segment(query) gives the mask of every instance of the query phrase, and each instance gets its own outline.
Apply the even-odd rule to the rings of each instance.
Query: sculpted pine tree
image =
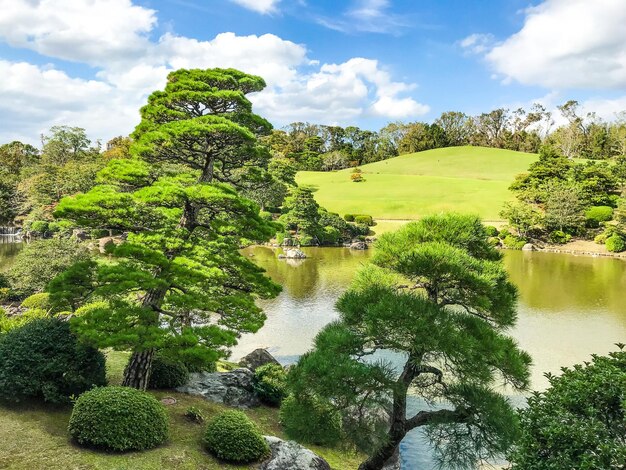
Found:
[[[324,398],[343,414],[346,436],[356,438],[381,427],[371,422],[383,407],[389,410],[390,418],[372,449],[365,449],[371,456],[358,467],[362,470],[379,470],[393,456],[402,440],[409,431],[420,427],[429,438],[442,462],[454,468],[472,468],[480,459],[501,455],[510,446],[516,435],[515,413],[505,398],[493,389],[494,385],[506,384],[516,390],[524,390],[528,384],[530,359],[505,332],[516,322],[516,289],[510,282],[500,260],[502,255],[487,243],[487,235],[479,219],[471,216],[448,215],[425,218],[378,239],[372,265],[359,272],[353,286],[337,303],[340,319],[326,327],[316,338],[313,350],[303,356],[289,377],[297,397],[315,396]],[[422,410],[407,417],[407,394],[418,396]],[[401,363],[398,370],[392,362],[381,360],[391,354]]]
[[[124,374],[123,385],[145,390],[155,349],[163,350],[189,363],[206,363],[227,355],[241,333],[257,331],[266,318],[254,302],[257,297],[267,298],[277,294],[279,287],[264,276],[263,271],[240,254],[238,249],[249,240],[266,240],[272,236],[277,227],[259,217],[259,208],[255,203],[239,196],[235,188],[262,178],[262,169],[267,166],[268,153],[257,143],[256,137],[270,131],[270,123],[252,113],[247,94],[261,90],[265,85],[262,79],[234,70],[211,69],[207,70],[179,70],[170,74],[165,90],[154,92],[141,110],[142,120],[132,136],[131,158],[111,160],[99,176],[100,184],[87,193],[62,200],[56,211],[56,216],[76,221],[80,226],[110,229],[129,233],[124,243],[110,249],[111,260],[78,264],[53,281],[50,286],[54,301],[71,307],[84,306],[72,323],[77,332],[100,347],[112,347],[134,351]]]

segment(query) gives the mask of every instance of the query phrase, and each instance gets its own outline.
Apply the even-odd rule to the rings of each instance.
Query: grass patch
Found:
[[[176,404],[167,406],[170,422],[170,438],[165,445],[148,451],[117,454],[94,451],[77,446],[71,442],[67,430],[71,407],[55,407],[39,403],[0,404],[0,468],[16,470],[60,469],[135,470],[172,469],[193,470],[254,469],[257,465],[241,466],[225,464],[216,460],[206,452],[202,446],[203,424],[195,424],[186,419],[184,415],[189,406],[197,407],[207,419],[228,408],[200,398],[171,391],[150,391],[158,399],[173,397],[177,400]],[[337,470],[356,469],[363,459],[362,455],[337,449],[309,447],[315,452],[322,456]],[[245,412],[261,429],[263,433],[285,438],[278,421],[278,412],[275,408],[260,407]],[[111,384],[119,384],[129,353],[116,351],[106,351],[107,363],[107,375]]]
[[[448,211],[475,213],[487,220],[501,220],[499,213],[504,202],[514,198],[508,188],[516,175],[526,171],[529,165],[538,158],[535,154],[480,147],[451,147],[405,155],[383,161],[361,166],[365,182],[355,183],[350,180],[351,169],[334,172],[300,172],[297,176],[298,184],[316,187],[315,199],[323,206],[342,215],[346,213],[367,213],[378,219],[417,219],[423,216]]]

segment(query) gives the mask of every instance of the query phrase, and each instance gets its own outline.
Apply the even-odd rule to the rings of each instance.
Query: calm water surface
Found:
[[[534,362],[532,370],[532,388],[539,390],[544,389],[548,383],[543,374],[547,372],[559,373],[560,368],[589,360],[591,354],[605,354],[615,349],[614,343],[626,341],[626,303],[623,299],[623,292],[626,285],[626,261],[620,259],[531,252],[506,251],[504,261],[507,269],[520,294],[518,323],[511,333],[523,348],[532,355]],[[283,286],[283,291],[277,298],[262,302],[268,317],[264,327],[257,334],[244,336],[233,353],[233,358],[237,359],[257,347],[266,347],[282,363],[292,363],[303,353],[309,349],[316,334],[325,325],[338,317],[333,304],[349,284],[355,271],[369,259],[371,251],[361,252],[340,248],[304,248],[309,258],[301,261],[277,259],[278,249],[266,247],[256,247],[245,250],[246,254],[267,270],[269,275]],[[406,438],[400,447],[404,470],[427,470],[435,468],[428,448],[417,429]],[[410,406],[417,409],[420,403],[414,399]],[[511,397],[518,403],[521,397]]]

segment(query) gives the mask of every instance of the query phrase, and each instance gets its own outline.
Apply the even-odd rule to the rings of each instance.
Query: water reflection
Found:
[[[544,389],[547,385],[544,372],[558,373],[562,367],[588,360],[591,354],[604,354],[615,349],[614,343],[626,341],[626,305],[623,301],[623,290],[626,285],[626,261],[620,259],[511,251],[505,254],[505,265],[520,293],[518,325],[510,332],[533,358],[532,381],[534,389]],[[244,336],[232,354],[235,360],[258,346],[267,347],[282,363],[292,363],[311,346],[314,336],[327,323],[337,318],[334,308],[335,301],[348,286],[355,271],[369,259],[371,252],[357,252],[342,248],[315,248],[303,249],[310,258],[296,265],[277,259],[278,250],[265,247],[257,247],[246,250],[271,277],[284,286],[283,292],[275,299],[262,303],[269,318],[264,326],[257,334]],[[419,431],[415,431],[402,442],[401,451],[404,470],[435,468],[432,456]],[[416,411],[421,405],[417,398],[409,402],[410,412]],[[523,397],[510,397],[517,403],[523,402]]]

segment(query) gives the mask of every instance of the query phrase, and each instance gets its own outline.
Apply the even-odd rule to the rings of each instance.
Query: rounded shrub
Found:
[[[23,300],[20,307],[31,309],[37,309],[48,310],[53,306],[51,306],[49,293],[38,293],[30,296]]]
[[[594,206],[585,211],[586,225],[591,228],[595,228],[599,227],[601,223],[609,221],[613,219],[613,208],[609,206]]]
[[[527,242],[526,240],[515,236],[511,234],[509,234],[504,238],[503,243],[507,248],[512,249],[521,250],[523,247]]]
[[[354,222],[355,218],[355,215],[353,214],[346,214],[345,213],[344,218],[347,222]]]
[[[503,229],[498,232],[498,237],[502,239],[504,239],[508,236],[511,235],[511,232],[506,229]]]
[[[69,433],[79,444],[100,449],[118,451],[143,450],[153,448],[165,442],[168,436],[168,418],[164,406],[150,394],[133,388],[113,386],[96,388],[81,395],[76,402],[69,421]]]
[[[498,237],[499,232],[497,228],[494,226],[485,226],[485,232],[488,237]]]
[[[266,404],[272,406],[278,406],[287,394],[287,375],[283,367],[278,364],[270,363],[257,368],[254,373],[254,377],[253,386],[255,391],[261,400]]]
[[[319,445],[335,445],[341,440],[341,418],[339,414],[330,403],[314,396],[298,396],[290,395],[282,401],[279,414],[281,422],[287,435],[292,439],[302,442]]]
[[[173,360],[165,357],[157,356],[153,359],[149,381],[149,388],[154,389],[172,389],[183,385],[187,383],[189,379],[189,372],[187,368],[182,362]]]
[[[551,243],[558,244],[564,244],[570,241],[572,236],[560,230],[556,230],[556,231],[551,232],[548,237],[548,241]]]
[[[267,211],[261,211],[260,210],[259,215],[263,220],[270,221],[274,220],[273,219],[273,217],[271,213]]]
[[[48,231],[48,228],[49,224],[47,221],[39,220],[35,220],[30,223],[29,230],[35,232],[40,233],[44,233]]]
[[[25,324],[6,333],[0,341],[0,399],[16,401],[28,398],[34,398],[56,403],[68,403],[71,396],[76,396],[94,387],[106,384],[105,367],[105,358],[101,352],[78,341],[71,331],[68,323],[54,318],[38,318],[30,321]]]
[[[354,218],[355,223],[359,224],[363,224],[369,226],[373,226],[373,220],[372,216],[366,215],[359,215]]]
[[[605,242],[605,245],[608,251],[617,253],[622,252],[626,250],[626,243],[622,237],[616,234],[614,234],[607,238]]]
[[[209,422],[205,432],[204,443],[207,450],[221,460],[237,463],[248,463],[257,461],[269,455],[270,450],[258,427],[242,412],[233,410],[224,412],[218,415]]]

